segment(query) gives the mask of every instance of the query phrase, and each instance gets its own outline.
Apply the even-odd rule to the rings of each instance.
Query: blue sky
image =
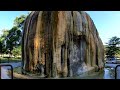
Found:
[[[120,11],[86,11],[90,16],[94,22],[97,29],[99,33],[99,35],[102,40],[103,44],[107,43],[110,38],[114,36],[120,37]]]
[[[90,16],[94,22],[97,29],[99,33],[99,35],[105,45],[106,41],[107,43],[109,39],[110,38],[114,36],[116,36],[120,37],[120,11],[86,11]],[[13,25],[13,20],[14,22],[15,17],[19,16],[23,14],[26,14],[24,15],[28,14],[28,11],[0,11],[0,33],[1,35],[1,30],[4,29],[11,29]]]
[[[18,17],[23,14],[26,15],[28,14],[28,11],[0,11],[0,33],[1,35],[1,31],[4,29],[8,29],[8,30],[12,28],[14,21],[14,20],[18,15]]]

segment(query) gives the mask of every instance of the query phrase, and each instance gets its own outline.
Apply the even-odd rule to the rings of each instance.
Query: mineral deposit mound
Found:
[[[93,21],[87,13],[83,11],[32,11],[28,17],[26,18],[24,26],[22,42],[22,69],[23,73],[27,72],[36,73],[38,71],[47,77],[71,77],[80,75],[96,67],[101,68],[99,67],[104,67],[104,62],[103,64],[104,58],[104,49],[103,44],[100,38],[97,30]]]

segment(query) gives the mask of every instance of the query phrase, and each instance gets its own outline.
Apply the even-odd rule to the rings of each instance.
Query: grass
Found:
[[[20,62],[21,60],[21,58],[9,58],[9,59],[6,57],[0,57],[0,63],[4,63],[13,62]]]
[[[13,69],[13,72],[15,72],[19,74],[21,74],[21,67],[17,67]]]

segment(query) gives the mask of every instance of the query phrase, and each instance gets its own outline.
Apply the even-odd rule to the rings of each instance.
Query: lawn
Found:
[[[13,72],[20,74],[21,74],[21,67],[17,67],[13,69]]]
[[[20,62],[21,60],[21,58],[13,58],[13,57],[8,59],[7,57],[0,57],[0,63],[4,63],[13,62]]]

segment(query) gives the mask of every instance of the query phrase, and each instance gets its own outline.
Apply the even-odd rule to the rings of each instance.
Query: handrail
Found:
[[[0,80],[1,78],[1,67],[4,66],[10,66],[11,68],[11,79],[13,79],[13,66],[9,64],[0,64]]]
[[[115,79],[117,79],[117,67],[119,67],[120,65],[117,65],[115,68]]]

